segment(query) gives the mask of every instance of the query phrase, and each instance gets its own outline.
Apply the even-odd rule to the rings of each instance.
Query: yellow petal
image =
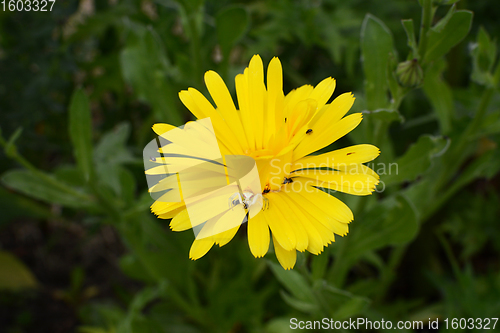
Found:
[[[276,256],[278,260],[282,267],[286,270],[292,269],[294,267],[296,260],[296,251],[295,249],[287,250],[283,248],[274,236],[274,233],[273,236],[273,242]]]
[[[367,144],[360,144],[336,150],[326,153],[320,155],[304,157],[295,162],[293,170],[308,168],[330,167],[335,168],[335,166],[342,165],[358,164],[368,162],[373,160],[380,154],[380,150],[375,146]]]
[[[231,127],[242,148],[245,150],[249,148],[249,145],[239,116],[230,93],[221,77],[215,71],[207,71],[205,74],[205,83],[209,92],[217,106],[222,117]]]
[[[216,235],[225,232],[241,225],[246,217],[246,211],[241,204],[230,209],[221,216],[215,223],[213,229],[213,234]]]
[[[216,136],[220,143],[224,145],[232,154],[242,154],[243,151],[232,131],[228,126],[224,120],[211,104],[197,89],[189,88],[186,92],[186,90],[179,92],[179,97],[184,105],[199,119],[210,117],[210,119],[213,125]]]
[[[326,128],[317,130],[319,128],[323,128],[323,125],[311,126],[313,132],[309,135],[304,136],[303,140],[298,144],[294,151],[294,159],[297,160],[307,155],[325,147],[344,136],[355,128],[362,120],[362,113],[356,113],[348,116],[333,124],[329,124]]]
[[[283,88],[282,67],[278,58],[274,57],[270,62],[268,66],[267,75],[267,109],[266,126],[264,130],[264,142],[268,142],[272,136],[274,136],[277,130],[278,126],[282,124],[284,120],[283,109],[282,107],[284,99]]]
[[[264,107],[264,95],[265,91],[263,62],[259,55],[254,55],[251,60],[248,69],[248,78],[249,106],[255,121],[255,143],[256,149],[262,149],[263,147],[264,115],[265,112]]]
[[[294,204],[286,197],[281,193],[274,196],[273,200],[273,204],[280,210],[283,216],[286,220],[288,224],[295,233],[296,241],[296,249],[302,252],[307,249],[309,240],[307,232],[303,225],[296,215],[290,213],[290,209],[291,211],[290,205]]]
[[[255,117],[253,117],[252,112],[253,111],[250,106],[250,98],[249,93],[247,73],[248,73],[248,68],[244,70],[244,74],[240,74],[235,77],[235,83],[237,96],[241,119],[250,150],[255,150],[255,134],[256,124]]]
[[[214,240],[211,238],[204,238],[200,239],[195,239],[190,249],[189,255],[189,259],[196,260],[204,256],[211,248],[214,244]]]
[[[288,223],[288,222],[281,212],[276,206],[274,199],[279,194],[270,192],[266,195],[269,201],[269,205],[268,209],[264,213],[264,217],[271,230],[272,233],[276,239],[281,245],[284,249],[288,251],[296,248],[296,238],[295,233]]]
[[[307,200],[315,203],[319,207],[340,222],[345,223],[350,223],[354,217],[352,212],[350,208],[343,202],[337,198],[323,191],[313,188],[311,188],[305,191],[298,194],[305,196]]]
[[[250,250],[253,255],[257,258],[262,257],[268,252],[270,240],[270,234],[268,224],[263,216],[266,212],[262,212],[252,217],[248,222],[248,241]]]
[[[335,169],[342,171],[349,174],[355,174],[368,175],[373,177],[379,180],[380,176],[373,170],[366,166],[362,164],[340,164],[335,166]]]
[[[292,173],[295,176],[299,176],[299,178],[294,178],[294,181],[299,181],[309,185],[310,186],[316,186],[329,188],[338,191],[355,195],[370,195],[374,191],[376,186],[380,182],[377,178],[369,174],[350,174],[349,172],[339,171],[315,170],[303,170]]]
[[[313,99],[317,101],[317,109],[320,110],[328,101],[332,95],[334,91],[336,84],[335,78],[328,77],[321,81],[313,90],[308,98]]]
[[[306,184],[301,192],[297,192],[287,191],[286,194],[291,197],[294,202],[316,219],[322,224],[329,230],[337,234],[342,235],[346,234],[348,229],[347,223],[340,222],[337,218],[337,214],[333,215],[326,213],[322,208],[318,202],[314,201],[312,195],[316,189],[311,187]],[[295,184],[298,181],[294,181]]]
[[[349,110],[352,106],[355,99],[351,92],[347,93],[344,93],[335,98],[331,103],[320,109],[310,122],[311,128],[314,128],[318,130],[325,130],[329,126],[339,121]]]
[[[184,210],[180,212],[171,220],[170,224],[170,228],[174,231],[182,231],[190,229],[193,227],[189,218],[188,210]]]
[[[154,124],[152,128],[154,132],[158,135],[161,135],[171,130],[176,128],[177,127],[169,124],[161,123],[156,123],[158,124]]]
[[[167,202],[155,201],[150,207],[152,212],[157,215],[167,213],[180,207],[182,207],[185,205],[181,202]]]
[[[231,241],[234,237],[239,229],[240,225],[237,225],[237,226],[231,229],[225,231],[214,236],[215,243],[219,245],[219,247],[221,247],[225,245]]]
[[[307,232],[308,242],[307,250],[314,254],[320,254],[323,250],[323,245],[329,243],[329,238],[327,237],[323,238],[315,224],[314,225],[312,221],[314,218],[300,209],[297,203],[290,198],[284,191],[283,194],[288,200],[290,210],[290,214],[294,215],[298,221],[302,224],[306,232]],[[324,227],[320,230],[324,231]],[[329,232],[328,230],[325,231]]]
[[[285,118],[288,118],[290,114],[295,107],[297,103],[304,100],[308,99],[308,98],[314,89],[311,85],[304,85],[300,87],[291,91],[285,96],[284,103],[284,114]]]

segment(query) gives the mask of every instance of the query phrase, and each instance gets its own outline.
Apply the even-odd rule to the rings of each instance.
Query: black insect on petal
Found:
[[[307,135],[312,134],[313,130],[312,129],[308,129],[306,132],[306,134],[309,134]]]
[[[285,177],[283,183],[284,184],[292,183],[294,181],[292,180],[294,179]]]

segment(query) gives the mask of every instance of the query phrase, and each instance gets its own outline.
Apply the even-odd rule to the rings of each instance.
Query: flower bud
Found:
[[[414,59],[399,63],[396,70],[396,74],[399,82],[401,86],[406,87],[414,87],[418,86],[422,83],[423,79],[423,71],[419,64],[417,59]]]

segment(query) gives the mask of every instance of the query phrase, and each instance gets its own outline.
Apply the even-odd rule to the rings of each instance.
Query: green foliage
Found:
[[[363,22],[361,33],[361,49],[363,56],[363,67],[365,75],[365,89],[368,109],[372,110],[386,107],[388,102],[386,94],[387,88],[386,69],[388,65],[389,57],[389,53],[393,52],[393,39],[390,30],[377,18],[368,13]]]
[[[457,44],[466,37],[470,29],[472,21],[472,12],[459,10],[460,11],[455,11],[455,7],[453,6],[447,15],[428,31],[428,40],[427,49],[423,57],[425,62],[431,62],[447,54],[451,48]]]
[[[74,149],[74,153],[78,167],[82,173],[85,180],[88,182],[93,175],[92,147],[91,118],[90,105],[87,97],[82,90],[76,90],[72,97],[69,108],[69,133]]]
[[[224,58],[228,58],[231,50],[236,43],[244,34],[248,28],[249,22],[249,16],[247,11],[244,7],[238,6],[230,6],[225,8],[216,15],[216,30],[218,39],[221,49]]]
[[[430,318],[480,318],[497,316],[500,285],[498,263],[500,233],[497,222],[499,197],[500,141],[498,39],[500,27],[489,15],[499,9],[495,2],[422,1],[364,1],[362,7],[347,1],[258,1],[249,3],[230,1],[95,1],[92,11],[74,0],[55,4],[54,11],[44,16],[33,13],[0,13],[0,141],[4,154],[0,154],[0,229],[0,308],[8,315],[7,328],[11,331],[37,331],[39,322],[22,321],[23,315],[38,312],[38,308],[9,312],[32,293],[47,296],[74,310],[74,331],[85,333],[171,332],[292,332],[290,318],[301,320],[365,318],[372,320],[426,320]],[[363,112],[364,120],[357,129],[327,149],[369,142],[381,148],[381,156],[367,165],[380,174],[379,192],[363,198],[331,192],[349,205],[355,216],[347,236],[339,237],[318,256],[299,253],[295,269],[286,271],[276,262],[272,247],[264,260],[251,257],[243,226],[233,241],[195,261],[187,259],[193,233],[169,231],[168,222],[150,214],[150,199],[140,154],[145,144],[154,138],[150,127],[157,122],[181,125],[191,117],[177,98],[178,91],[192,87],[204,92],[203,73],[211,68],[222,75],[234,97],[234,78],[257,52],[267,64],[273,56],[279,56],[283,64],[285,93],[301,84],[316,84],[326,76],[336,77],[337,95],[352,90],[357,97],[352,112]],[[106,249],[115,239],[120,251],[98,250],[103,261],[97,269],[81,259],[54,277],[42,274],[50,250],[64,253],[93,250],[93,236],[104,234]],[[83,243],[59,250],[56,242],[17,228],[18,224],[35,225],[48,234],[55,224],[82,235]],[[35,250],[21,241],[42,239],[43,247]],[[37,260],[26,259],[29,252],[36,252]],[[107,273],[112,266],[120,276]]]
[[[7,289],[12,289],[33,288],[37,287],[37,282],[35,278],[29,269],[18,259],[13,255],[9,253],[4,251],[0,251],[0,266],[2,269],[0,272],[0,290]]]

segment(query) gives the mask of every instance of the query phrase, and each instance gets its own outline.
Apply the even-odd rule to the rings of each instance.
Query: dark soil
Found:
[[[124,276],[118,266],[118,259],[126,251],[115,231],[111,226],[96,227],[91,231],[74,222],[21,220],[12,222],[0,229],[0,249],[14,254],[30,268],[41,286],[37,290],[15,291],[0,291],[0,332],[59,333],[76,331],[77,326],[81,324],[78,314],[79,308],[87,302],[103,298],[117,298],[113,291],[113,286],[118,285],[136,289],[137,285]]]

